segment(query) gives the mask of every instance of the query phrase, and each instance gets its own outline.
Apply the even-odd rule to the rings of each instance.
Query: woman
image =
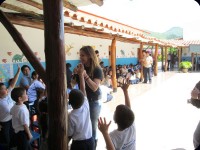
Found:
[[[92,134],[96,144],[97,146],[97,129],[98,119],[100,114],[101,108],[101,104],[100,102],[102,95],[101,91],[99,87],[101,82],[103,78],[103,72],[100,66],[96,55],[95,52],[91,46],[85,46],[80,49],[80,60],[84,66],[86,72],[84,76],[86,84],[86,89],[87,97],[89,102],[90,110],[90,114],[92,125]]]

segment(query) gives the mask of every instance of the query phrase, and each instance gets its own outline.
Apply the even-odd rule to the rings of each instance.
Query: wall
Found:
[[[189,51],[189,47],[188,48],[184,48],[182,49],[182,60],[187,60],[187,61],[191,61],[191,54],[193,54]],[[200,57],[200,52],[197,54],[194,55],[195,59],[199,59],[195,57]],[[200,50],[199,50],[200,51]]]
[[[17,68],[17,64],[21,65],[27,64],[31,66],[19,48],[15,43],[12,38],[2,24],[0,22],[0,37],[1,41],[0,46],[0,82],[7,82],[16,72]],[[79,62],[79,50],[83,45],[88,45],[92,46],[95,50],[99,50],[101,60],[104,61],[105,66],[109,66],[109,47],[111,44],[111,40],[100,39],[96,38],[82,36],[69,34],[65,34],[65,46],[66,62],[72,63],[72,70]],[[44,43],[44,32],[45,31],[41,30],[22,26],[14,25],[17,29],[22,35],[24,39],[28,44],[36,56],[40,60],[41,64],[45,67]],[[137,49],[139,48],[139,44],[124,43],[117,41],[116,52],[116,64],[131,64],[129,63],[137,64]],[[31,67],[32,72],[34,69]]]

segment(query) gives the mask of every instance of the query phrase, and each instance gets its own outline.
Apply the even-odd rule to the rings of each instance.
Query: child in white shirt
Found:
[[[11,98],[10,94],[11,94],[12,89],[14,88],[19,76],[20,72],[20,68],[18,65],[18,70],[14,77],[10,83],[8,89],[6,87],[4,84],[5,83],[0,83],[0,128],[1,126],[0,135],[0,143],[6,145],[4,146],[8,149],[10,148],[12,143],[10,142],[12,141],[14,132],[12,126],[12,115],[10,115],[10,110],[13,106],[15,103]]]
[[[94,150],[94,140],[92,136],[92,126],[90,118],[89,104],[86,96],[85,85],[84,75],[85,71],[83,66],[84,65],[80,64],[78,66],[78,71],[80,82],[80,90],[74,89],[72,89],[69,95],[69,103],[72,107],[73,109],[69,115],[68,127],[68,131],[69,141],[71,140],[69,139],[73,139],[71,147],[71,150]]]
[[[30,150],[30,146],[29,141],[32,137],[32,136],[29,129],[29,123],[30,125],[29,116],[29,112],[25,104],[22,104],[27,101],[28,101],[28,96],[26,95],[26,91],[24,88],[18,87],[19,88],[14,88],[12,92],[11,91],[11,95],[12,99],[17,103],[12,107],[10,114],[11,112],[12,118],[12,125],[16,134],[16,138],[17,148],[19,150]]]
[[[123,82],[122,87],[123,93],[124,91],[125,101],[125,105],[118,105],[116,108],[114,115],[114,120],[118,127],[119,128],[115,130],[108,134],[108,129],[111,123],[111,120],[107,125],[105,117],[104,120],[100,117],[100,118],[98,121],[98,127],[99,129],[102,133],[104,137],[106,144],[108,150],[135,150],[135,141],[136,137],[134,121],[134,114],[132,110],[131,109],[130,101],[128,93],[128,90],[129,84]]]

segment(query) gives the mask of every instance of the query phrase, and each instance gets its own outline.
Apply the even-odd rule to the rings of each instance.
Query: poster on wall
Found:
[[[6,82],[11,78],[13,78],[13,65],[11,64],[1,64],[0,67],[0,82]]]

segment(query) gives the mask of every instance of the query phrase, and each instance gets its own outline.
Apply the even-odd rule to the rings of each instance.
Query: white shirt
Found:
[[[28,97],[29,101],[30,102],[34,102],[37,98],[37,89],[42,88],[40,89],[45,89],[45,87],[40,81],[36,80],[34,81],[33,82],[30,86],[27,92]]]
[[[8,91],[8,95],[6,97],[2,98],[0,98],[0,122],[6,122],[12,119],[12,115],[10,113],[11,108],[12,108],[15,103],[12,99],[10,95],[12,90],[12,88],[9,88]]]
[[[133,76],[132,74],[129,80],[135,80],[136,79],[136,75],[134,74]]]
[[[83,140],[90,139],[92,136],[92,127],[90,117],[89,104],[87,99],[85,96],[83,105],[81,107],[77,109],[73,109],[69,115],[68,130],[68,136],[72,136],[72,139],[75,140]]]
[[[122,131],[115,130],[110,133],[110,136],[115,148],[115,150],[135,150],[135,145],[136,135],[134,122],[130,127],[125,129]]]
[[[150,68],[152,64],[153,60],[151,56],[147,56],[145,60],[145,62],[146,62],[144,66],[147,68]]]
[[[107,87],[108,86],[102,85],[100,85],[100,87],[102,94],[102,99],[101,97],[102,102],[106,102],[107,100],[107,94],[110,94],[112,91],[112,89]]]
[[[170,60],[171,60],[171,54],[168,54],[167,59]]]
[[[11,112],[12,118],[12,125],[16,134],[17,133],[20,131],[24,131],[24,125],[30,126],[28,125],[30,125],[29,116],[29,112],[26,106],[27,105],[21,104],[23,105],[17,105],[15,104],[12,108],[10,114]]]

